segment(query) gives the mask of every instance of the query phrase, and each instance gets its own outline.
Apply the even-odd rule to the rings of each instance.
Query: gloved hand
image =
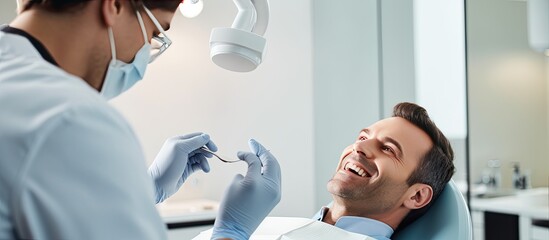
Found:
[[[244,239],[248,239],[255,230],[272,209],[277,205],[281,197],[281,172],[280,167],[275,157],[259,143],[252,139],[249,142],[249,147],[253,153],[247,152],[239,152],[238,157],[248,163],[248,170],[245,177],[239,174],[235,176],[230,186],[226,189],[213,230],[212,239],[229,238],[236,240]],[[263,174],[261,171],[261,161],[263,164]]]
[[[205,145],[212,151],[217,151],[217,147],[210,139],[209,134],[199,133],[191,134],[169,138],[164,144],[154,161],[149,167],[148,172],[154,181],[156,193],[156,203],[160,203],[176,192],[188,177],[195,171],[202,170],[209,173],[210,168],[206,158],[212,158],[211,154],[198,149]]]

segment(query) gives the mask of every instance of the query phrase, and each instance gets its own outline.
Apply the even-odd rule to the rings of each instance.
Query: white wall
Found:
[[[549,170],[548,135],[548,83],[546,59],[543,55],[530,49],[527,38],[526,13],[526,2],[516,1],[486,0],[480,1],[467,1],[467,37],[470,145],[471,181],[477,181],[488,160],[496,158],[502,160],[502,187],[511,187],[511,163],[518,161],[523,169],[532,169],[532,185],[537,186],[548,186],[547,178]]]
[[[331,197],[326,189],[326,184],[334,174],[341,153],[344,148],[355,141],[359,130],[371,124],[380,118],[380,97],[378,68],[379,52],[378,45],[377,0],[351,0],[336,4],[332,1],[313,1],[314,81],[314,137],[315,141],[314,152],[314,165],[316,197],[315,207],[317,208],[331,201]]]
[[[0,4],[0,25],[7,24],[13,20],[16,15],[17,11],[16,13],[17,5],[16,0],[10,0],[8,1],[1,1]]]
[[[464,5],[462,0],[449,0],[445,1],[435,0],[415,0],[414,5],[414,44],[416,92],[417,103],[428,109],[432,118],[448,138],[459,139],[465,139],[467,135],[466,114],[466,94],[465,89],[466,83],[465,74],[465,32]]]
[[[379,31],[381,43],[380,61],[381,65],[381,83],[380,90],[382,94],[381,103],[381,117],[391,117],[394,105],[400,102],[416,102],[416,92],[414,44],[414,1],[390,0],[378,0],[381,5]]]
[[[273,212],[274,215],[295,216],[310,216],[313,212],[313,173],[310,169],[313,164],[313,123],[311,43],[311,1],[299,1],[281,0],[270,1],[271,13],[269,27],[266,34],[267,48],[264,62],[255,71],[248,73],[235,73],[219,68],[210,61],[208,43],[210,31],[213,27],[229,27],[237,13],[233,1],[204,1],[205,6],[201,15],[193,19],[187,19],[177,14],[168,35],[174,42],[168,51],[150,66],[144,80],[126,94],[113,101],[114,105],[128,118],[140,138],[148,160],[152,161],[166,138],[175,135],[201,131],[209,133],[218,146],[222,155],[235,157],[238,150],[248,150],[247,142],[249,138],[256,138],[276,155],[282,167],[282,200]],[[245,173],[245,163],[224,164],[216,160],[211,160],[212,171],[207,174],[195,174],[170,201],[201,197],[218,200],[236,173]]]
[[[466,160],[467,115],[466,102],[465,41],[465,29],[464,2],[460,0],[448,0],[444,1],[434,0],[417,0],[412,2],[414,10],[413,17],[413,32],[415,76],[415,90],[416,102],[428,110],[430,116],[437,125],[450,141],[455,154],[454,163],[456,168],[456,172],[453,178],[459,184],[466,186],[467,169]]]

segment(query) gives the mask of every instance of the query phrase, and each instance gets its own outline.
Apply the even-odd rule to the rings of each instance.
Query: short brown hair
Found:
[[[433,147],[426,153],[420,161],[417,168],[415,169],[407,180],[407,184],[411,186],[416,183],[422,183],[431,186],[433,190],[433,197],[430,203],[426,206],[422,208],[413,210],[405,217],[397,229],[398,230],[403,228],[424,214],[432,204],[438,197],[455,172],[455,168],[453,163],[454,155],[450,142],[430,118],[426,110],[422,107],[416,104],[407,102],[403,102],[396,105],[393,110],[393,116],[403,118],[423,130],[429,136],[433,143]]]

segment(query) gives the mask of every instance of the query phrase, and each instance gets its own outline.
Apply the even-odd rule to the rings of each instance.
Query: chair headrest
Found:
[[[427,212],[418,219],[397,233],[394,234],[392,238],[394,240],[436,239],[447,240],[460,240],[465,239],[472,240],[472,224],[469,210],[465,200],[455,183],[451,180]]]

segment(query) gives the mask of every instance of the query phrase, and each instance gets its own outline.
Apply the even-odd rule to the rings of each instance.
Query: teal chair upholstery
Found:
[[[469,210],[465,200],[455,183],[451,180],[447,185],[439,197],[425,214],[415,221],[394,235],[392,239],[397,240],[472,240],[472,224]]]

